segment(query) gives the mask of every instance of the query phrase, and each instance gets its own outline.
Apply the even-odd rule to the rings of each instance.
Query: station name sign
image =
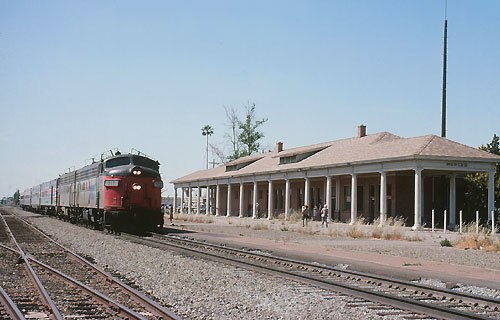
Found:
[[[465,162],[446,162],[446,166],[453,167],[464,167],[464,168],[468,166],[469,165]]]

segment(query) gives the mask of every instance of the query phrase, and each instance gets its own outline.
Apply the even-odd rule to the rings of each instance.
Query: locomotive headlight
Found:
[[[119,185],[119,180],[113,179],[111,180],[106,180],[104,181],[104,185],[107,187],[118,187]]]
[[[141,175],[142,172],[139,170],[133,170],[132,174],[133,173],[135,175]]]
[[[141,190],[142,186],[141,188],[141,185],[137,184],[133,184],[132,188],[134,189],[132,190]]]
[[[154,181],[154,187],[157,188],[163,188],[163,181],[159,180],[160,181]]]

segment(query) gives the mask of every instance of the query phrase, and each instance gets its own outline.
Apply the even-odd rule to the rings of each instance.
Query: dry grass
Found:
[[[366,224],[364,218],[358,218],[353,224],[349,226],[345,233],[345,236],[357,239],[358,238],[365,238],[367,237],[363,229]]]
[[[293,222],[297,222],[302,220],[302,216],[300,212],[295,210],[291,210],[291,212],[289,214],[288,221]]]
[[[269,225],[264,223],[254,223],[253,225],[252,223],[250,228],[253,230],[267,230],[269,229]]]
[[[476,223],[472,223],[464,226],[463,230],[465,230],[464,235],[460,237],[454,241],[453,245],[458,248],[467,249],[484,250],[488,252],[500,252],[500,240],[496,237],[489,234],[489,229],[483,226],[479,226],[479,234],[476,234]]]
[[[214,218],[211,216],[202,215],[194,214],[176,214],[178,215],[174,215],[174,219],[183,221],[199,223],[214,223]]]
[[[409,239],[404,236],[404,231],[403,229],[405,225],[406,220],[399,217],[388,217],[382,224],[379,219],[376,219],[373,224],[372,235],[373,238],[381,239],[382,238],[386,240],[396,240]],[[422,239],[415,237],[411,237],[411,241],[418,241]]]

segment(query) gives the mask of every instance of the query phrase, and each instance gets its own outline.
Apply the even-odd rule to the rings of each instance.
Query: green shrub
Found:
[[[440,245],[443,247],[451,247],[453,246],[451,242],[446,238],[444,240],[440,241]]]

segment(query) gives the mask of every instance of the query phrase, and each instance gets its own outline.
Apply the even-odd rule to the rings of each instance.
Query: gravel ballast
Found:
[[[51,218],[36,215],[28,220],[74,251],[94,258],[97,265],[117,272],[134,282],[144,291],[155,297],[166,307],[186,319],[399,319],[398,316],[378,316],[377,312],[364,306],[354,307],[348,305],[352,298],[333,295],[317,288],[306,287],[287,280],[214,262],[187,257],[168,251],[164,251],[125,241],[119,237],[77,226]],[[432,258],[434,254],[438,261],[448,260],[442,252],[434,253],[441,249],[454,254],[450,258],[454,263],[471,259],[484,259],[484,252],[477,252],[448,248],[436,248],[431,241],[420,241],[419,245],[406,241],[380,241],[336,239],[334,245],[351,250],[362,250],[392,255],[399,253],[403,256]],[[283,232],[272,230],[256,230],[243,226],[234,232],[258,234],[270,238],[283,237]],[[499,291],[471,286],[463,286],[456,289],[489,296],[500,297]],[[295,233],[287,236],[289,241],[300,243],[308,243],[312,236]],[[489,259],[477,264],[493,269],[498,268],[498,254],[491,254]],[[220,226],[213,224],[208,226],[199,224],[198,228],[208,232],[216,231]],[[440,279],[426,279],[421,282],[431,285],[442,286]],[[321,235],[315,240],[321,242]]]
[[[78,253],[93,257],[98,265],[118,272],[158,299],[165,306],[185,319],[400,319],[396,316],[380,317],[376,312],[365,307],[349,307],[345,304],[353,300],[343,296],[336,296],[319,289],[312,289],[287,280],[208,261],[191,258],[125,241],[118,237],[66,223],[52,218],[38,216],[28,220],[54,238]]]

